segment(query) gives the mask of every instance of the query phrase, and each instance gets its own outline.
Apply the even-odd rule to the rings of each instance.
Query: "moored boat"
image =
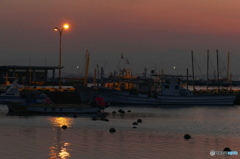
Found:
[[[20,101],[8,101],[4,103],[8,106],[9,112],[10,113],[14,112],[15,113],[31,113],[58,114],[64,113],[77,114],[93,113],[97,113],[102,111],[109,106],[109,105],[105,103],[103,99],[99,97],[94,98],[90,103],[76,104],[55,104],[51,102],[47,96],[46,96],[40,100],[32,99],[26,99],[19,102]]]
[[[20,94],[19,89],[18,80],[15,80],[13,83],[8,86],[6,87],[8,87],[5,92],[1,93],[0,96],[0,103],[3,104],[10,101],[21,102],[23,100]]]
[[[104,101],[100,98],[92,99],[91,103],[85,104],[56,104],[51,101],[46,94],[38,92],[39,91],[28,91],[21,94],[20,95],[19,90],[17,82],[15,82],[6,92],[0,95],[0,104],[4,104],[8,105],[9,113],[15,112],[13,113],[43,113],[47,114],[49,113],[53,114],[68,113],[75,114],[92,113],[96,113],[100,112],[105,109],[108,105],[106,105]]]
[[[111,103],[112,104],[131,104],[154,105],[233,105],[236,97],[235,95],[231,95],[225,94],[226,95],[219,94],[199,95],[195,95],[190,91],[180,86],[179,84],[175,83],[165,83],[161,86],[161,90],[158,92],[151,92],[146,94],[135,92],[137,91],[131,92],[133,91],[125,90],[126,91],[102,87],[89,87],[85,88],[81,87],[78,87],[79,93],[80,91],[80,96],[83,97],[83,100],[88,100],[93,96],[97,96],[102,98],[107,102]],[[82,96],[81,95],[82,93],[84,95]]]

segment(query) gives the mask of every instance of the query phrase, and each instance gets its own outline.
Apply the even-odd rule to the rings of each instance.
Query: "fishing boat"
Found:
[[[99,97],[95,99],[95,98],[90,102],[92,103],[84,104],[54,104],[51,100],[46,94],[38,92],[39,91],[29,91],[22,93],[20,93],[17,81],[15,81],[4,93],[0,94],[0,104],[6,104],[8,107],[9,113],[46,113],[44,114],[52,113],[50,114],[57,113],[69,113],[76,114],[91,113],[95,113],[100,112],[106,108],[107,106],[104,101],[100,98]]]
[[[127,104],[150,105],[233,105],[236,97],[235,95],[225,94],[224,95],[220,94],[197,95],[181,86],[177,83],[172,83],[168,81],[162,84],[160,91],[155,91],[144,93],[140,93],[134,89],[134,91],[130,90],[118,90],[110,88],[102,87],[76,87],[80,93],[81,99],[82,101],[86,101],[91,100],[92,96],[97,96],[103,98],[107,102],[114,104]]]
[[[9,101],[4,103],[8,106],[9,113],[35,113],[54,114],[59,114],[64,113],[77,114],[96,113],[103,111],[103,110],[109,106],[104,102],[102,98],[98,97],[94,98],[90,103],[80,104],[55,104],[51,102],[47,96],[46,95],[45,99],[39,100],[26,99],[21,101]]]
[[[0,94],[0,104],[15,103],[32,102],[41,103],[46,101],[46,100],[50,101],[50,99],[45,95],[47,94],[41,93],[35,90],[31,91],[24,92],[20,93],[19,88],[18,80],[16,80],[11,84],[9,85],[6,91]]]
[[[161,74],[155,74],[154,70],[151,71],[151,76],[154,76],[154,78],[150,78],[146,77],[146,69],[143,77],[138,77],[132,76],[131,71],[126,69],[122,69],[121,75],[117,76],[109,77],[111,83],[105,83],[100,86],[96,85],[91,87],[82,86],[78,85],[74,86],[78,91],[82,102],[88,102],[92,100],[92,98],[99,97],[103,98],[107,102],[114,104],[125,104],[148,105],[233,105],[235,100],[236,96],[231,94],[218,94],[198,95],[185,88],[180,85],[179,77],[171,75],[163,75],[163,71]]]
[[[6,91],[4,91],[4,92],[0,94],[0,103],[3,104],[9,101],[12,101],[19,102],[23,100],[20,95],[19,89],[18,80],[15,80],[13,83],[8,86],[7,87]]]

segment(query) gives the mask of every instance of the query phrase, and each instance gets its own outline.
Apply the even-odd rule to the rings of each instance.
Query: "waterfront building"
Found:
[[[55,70],[60,68],[57,66],[29,66],[11,65],[3,65],[5,66],[0,66],[0,71],[1,83],[3,83],[6,79],[10,81],[13,81],[10,79],[18,78],[20,84],[26,84],[24,85],[31,84],[35,84],[40,85],[48,80],[49,81],[54,81],[55,79]],[[48,74],[51,73],[51,75]]]

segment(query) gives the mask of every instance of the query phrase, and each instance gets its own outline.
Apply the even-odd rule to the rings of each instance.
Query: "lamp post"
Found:
[[[69,27],[68,23],[67,25],[66,23],[61,30],[59,28],[55,27],[54,30],[59,32],[60,38],[59,53],[59,91],[61,88],[61,54],[62,48],[61,50],[62,45],[61,47],[62,43],[61,45],[62,41],[62,33],[64,29],[68,29]]]

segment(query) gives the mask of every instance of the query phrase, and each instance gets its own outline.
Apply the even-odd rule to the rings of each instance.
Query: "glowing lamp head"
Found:
[[[67,25],[66,23],[63,27],[64,29],[68,29],[69,27],[68,23]]]

